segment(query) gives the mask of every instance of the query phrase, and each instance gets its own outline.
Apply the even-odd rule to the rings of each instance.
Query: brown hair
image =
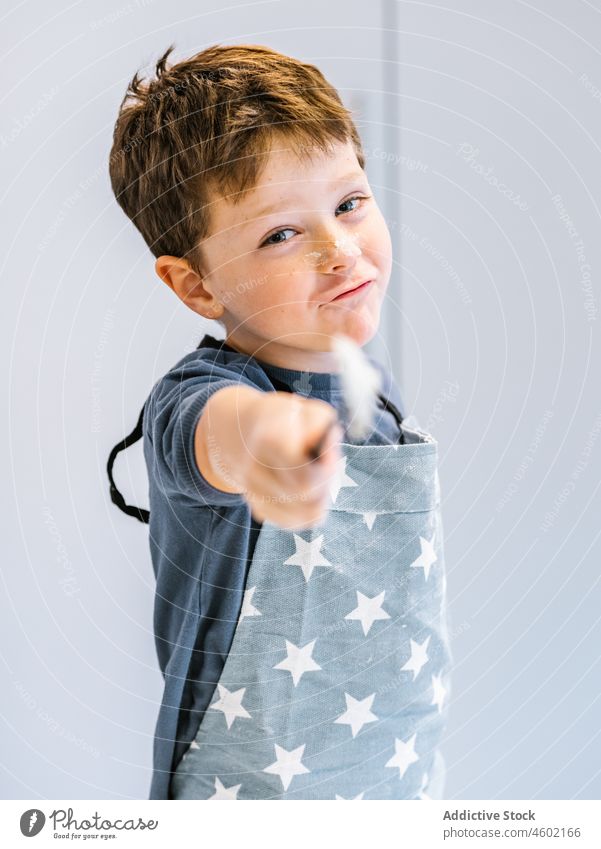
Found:
[[[192,268],[200,275],[200,241],[209,235],[209,188],[214,188],[234,203],[255,186],[263,164],[259,158],[267,152],[275,138],[289,143],[301,158],[316,149],[327,152],[333,141],[352,141],[362,169],[365,162],[360,139],[351,116],[338,94],[316,67],[260,45],[216,45],[167,68],[167,59],[175,45],[171,45],[156,64],[156,78],[143,83],[136,72],[121,103],[115,127],[109,162],[110,181],[117,201],[140,232],[155,257],[170,255],[186,258]]]

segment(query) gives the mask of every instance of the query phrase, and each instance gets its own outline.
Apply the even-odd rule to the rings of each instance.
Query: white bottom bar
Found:
[[[598,801],[463,800],[456,802],[428,800],[422,803],[399,801],[292,801],[273,802],[242,801],[234,814],[208,802],[202,801],[22,800],[0,800],[0,846],[10,848],[22,845],[28,835],[38,838],[34,846],[72,844],[162,847],[178,845],[188,846],[193,838],[195,845],[261,849],[302,849],[328,847],[344,849],[364,849],[381,846],[421,848],[506,846],[514,849],[544,847],[576,847],[580,849],[598,849],[601,845],[601,807]]]

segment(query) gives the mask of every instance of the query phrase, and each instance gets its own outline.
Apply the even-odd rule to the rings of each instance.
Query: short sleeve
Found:
[[[144,421],[145,453],[151,488],[155,486],[167,494],[183,494],[201,505],[220,506],[237,506],[247,503],[241,493],[229,493],[212,486],[201,473],[196,462],[194,440],[196,427],[206,403],[214,393],[228,386],[247,385],[256,389],[268,391],[274,389],[265,375],[258,367],[242,369],[239,363],[228,365],[196,357],[179,364],[155,385],[148,400]]]

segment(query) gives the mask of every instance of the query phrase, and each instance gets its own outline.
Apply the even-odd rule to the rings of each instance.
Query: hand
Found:
[[[330,482],[335,474],[337,462],[341,456],[339,443],[344,435],[340,424],[330,425],[337,420],[336,411],[325,401],[303,398],[287,392],[264,392],[253,407],[254,420],[246,435],[242,475],[245,497],[249,504],[254,518],[261,522],[267,520],[287,530],[301,530],[323,522],[327,514]],[[327,430],[327,434],[320,448],[319,459],[311,460],[311,449],[319,443]]]

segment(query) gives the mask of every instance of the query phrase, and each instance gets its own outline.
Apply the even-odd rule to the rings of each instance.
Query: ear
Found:
[[[155,263],[155,270],[157,274],[190,309],[204,317],[213,319],[221,317],[224,307],[214,296],[203,278],[198,275],[190,266],[187,260],[174,256],[165,255],[158,257]]]

